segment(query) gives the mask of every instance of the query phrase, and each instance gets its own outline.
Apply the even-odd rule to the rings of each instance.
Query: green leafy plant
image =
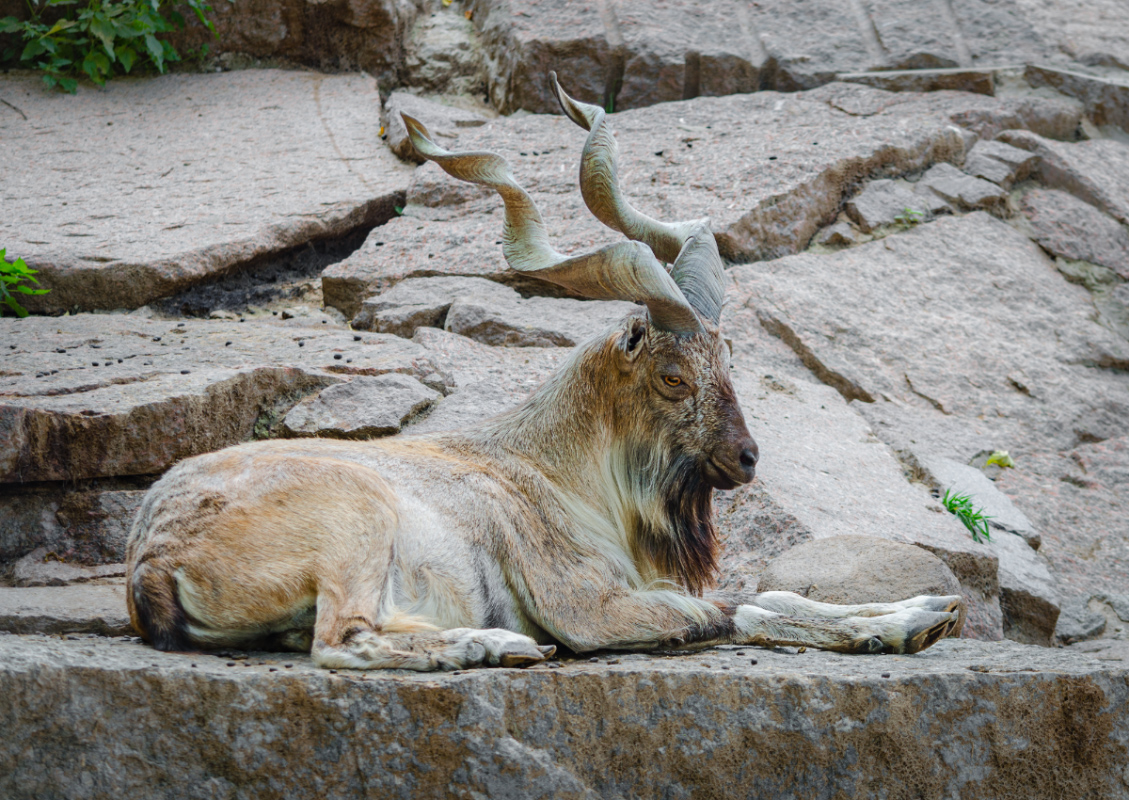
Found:
[[[99,86],[115,74],[128,73],[135,68],[152,68],[163,74],[169,62],[179,61],[181,57],[174,46],[156,36],[184,27],[184,16],[171,10],[166,18],[161,9],[163,0],[88,0],[83,8],[77,0],[26,0],[31,15],[26,21],[11,16],[0,19],[0,33],[19,35],[24,44],[22,50],[8,47],[0,58],[5,63],[16,61],[22,66],[40,70],[47,85],[73,94],[77,89],[76,77],[84,74]],[[184,0],[190,10],[214,34],[214,25],[206,16],[211,9],[206,0]],[[57,11],[68,6],[77,6],[73,9],[64,9],[60,18],[53,22]]]
[[[941,502],[947,510],[957,516],[960,520],[971,533],[975,542],[981,542],[981,536],[985,541],[991,542],[988,521],[993,518],[983,514],[983,509],[975,510],[970,496],[966,494],[955,494],[951,490],[947,490]]]
[[[6,256],[6,249],[0,249],[0,303],[7,306],[19,317],[26,317],[29,312],[14,298],[13,293],[28,295],[41,295],[47,293],[48,289],[37,289],[21,284],[25,281],[29,281],[34,284],[38,284],[38,280],[34,276],[38,271],[29,268],[21,257],[12,262],[8,262]],[[3,312],[3,306],[0,306],[0,316]]]
[[[906,207],[901,214],[895,216],[894,220],[900,224],[904,228],[909,228],[921,222],[924,216],[922,212]]]
[[[1008,451],[993,451],[990,455],[986,462],[986,466],[992,465],[996,465],[1002,468],[1014,468],[1015,464],[1013,459],[1009,455]]]

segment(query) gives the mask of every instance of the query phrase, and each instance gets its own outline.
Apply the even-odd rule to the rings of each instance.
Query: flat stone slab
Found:
[[[161,653],[129,640],[0,636],[0,790],[6,797],[79,796],[95,792],[140,798],[203,797],[217,793],[319,798],[455,796],[592,798],[665,794],[758,797],[875,796],[912,781],[914,796],[931,800],[979,795],[1004,800],[1080,796],[1123,797],[1129,787],[1125,771],[1129,718],[1126,668],[1072,651],[948,639],[915,656],[854,657],[790,649],[727,648],[667,657],[615,654],[522,670],[479,670],[454,674],[315,670],[306,656],[272,653],[238,657]]]
[[[17,343],[4,352],[4,375],[0,377],[0,482],[71,480],[108,476],[158,474],[180,459],[265,435],[281,415],[305,396],[352,376],[398,372],[412,376],[437,389],[445,389],[447,380],[423,348],[399,337],[320,327],[289,327],[287,323],[208,321],[164,322],[129,315],[81,315],[59,318],[0,319],[0,341]]]
[[[1006,189],[1016,182],[1024,179],[1031,173],[1037,164],[1038,158],[1029,152],[1015,148],[998,141],[979,141],[973,146],[966,159],[963,169],[965,173],[997,184]]]
[[[71,96],[47,90],[36,77],[0,77],[0,96],[21,110],[26,120],[5,107],[0,116],[0,171],[7,176],[0,190],[4,210],[0,231],[9,258],[23,257],[50,294],[27,298],[26,307],[42,311],[135,308],[261,257],[391,218],[412,172],[379,141],[381,102],[375,80],[363,75],[324,75],[300,71],[253,70],[209,75],[183,73],[139,80],[117,79],[99,91],[85,90]]]
[[[964,161],[966,141],[1020,126],[1053,135],[1073,136],[1081,111],[1080,103],[1036,97],[1000,99],[960,93],[892,93],[857,85],[837,84],[806,92],[786,94],[767,92],[664,104],[611,116],[621,155],[620,177],[626,194],[639,209],[657,218],[673,220],[710,217],[723,256],[738,261],[772,258],[804,250],[818,229],[834,220],[842,203],[863,179],[916,173],[937,161]],[[353,317],[365,298],[409,277],[446,276],[484,277],[514,285],[525,294],[560,294],[560,289],[508,270],[501,253],[502,202],[492,191],[458,181],[428,163],[414,174],[403,215],[374,230],[360,249],[322,273],[324,301]],[[541,209],[553,246],[569,255],[616,241],[619,236],[594,220],[584,205],[575,179],[585,134],[562,116],[537,115],[494,120],[459,135],[458,148],[492,150],[510,160],[516,177]]]
[[[126,607],[126,587],[120,582],[112,584],[33,588],[16,588],[0,587],[0,631],[9,634],[61,634],[88,633],[106,636],[133,634]],[[0,662],[6,661],[6,645],[12,639],[0,638]]]
[[[1030,223],[1034,239],[1051,254],[1071,259],[1087,261],[1113,269],[1122,279],[1129,280],[1129,229],[1091,205],[1064,191],[1036,188],[1026,193],[1021,200],[1021,209]]]
[[[942,163],[932,167],[918,180],[915,190],[920,193],[931,192],[956,208],[963,210],[983,209],[1000,213],[1006,204],[1007,192],[992,182],[978,178],[961,171],[950,164]]]
[[[1029,64],[1024,71],[1024,79],[1033,86],[1049,86],[1083,102],[1088,116],[1099,126],[1113,125],[1129,129],[1129,76],[1114,70],[1106,77],[1038,64]],[[1123,69],[1129,69],[1129,57],[1125,45],[1129,40],[1129,32],[1122,32],[1119,37],[1123,41],[1118,45]],[[1119,57],[1111,53],[1103,53],[1090,56],[1105,61],[1114,61]],[[1112,23],[1116,17],[1123,20],[1124,14],[1117,13],[1108,15],[1105,23]],[[1090,4],[1082,0],[1089,10],[1100,3]],[[1072,0],[1071,5],[1079,5],[1078,0]],[[1117,0],[1101,0],[1107,3]]]
[[[336,438],[365,439],[398,433],[406,422],[429,407],[442,395],[409,376],[395,373],[371,377],[355,377],[345,383],[336,384],[321,390],[318,394],[300,402],[288,412],[282,423],[283,430],[290,436],[326,436]]]
[[[1028,131],[1007,132],[999,137],[1005,142],[1040,155],[1038,177],[1047,188],[1064,190],[1104,212],[1123,224],[1129,224],[1129,145],[1110,139],[1099,139],[1073,143],[1052,141]]]
[[[936,410],[968,420],[986,419],[999,440],[995,449],[1068,448],[1087,438],[1102,439],[1124,434],[1129,416],[1129,387],[1122,371],[1129,362],[1129,343],[1094,321],[1095,307],[1087,289],[1066,282],[1044,252],[1009,226],[983,213],[940,220],[891,237],[826,255],[804,254],[730,270],[764,325],[790,344],[814,373],[847,397],[868,403],[879,400]]]

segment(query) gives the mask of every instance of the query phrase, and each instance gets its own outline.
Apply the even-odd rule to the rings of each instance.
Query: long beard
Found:
[[[634,480],[650,483],[650,487],[639,486],[642,491],[650,493],[663,512],[657,515],[640,514],[635,525],[634,547],[649,559],[663,576],[675,580],[696,596],[714,585],[719,545],[713,521],[712,502],[713,489],[705,480],[697,460],[687,455],[672,454],[663,460],[663,466],[658,468],[639,450],[634,454],[646,463],[632,463]]]

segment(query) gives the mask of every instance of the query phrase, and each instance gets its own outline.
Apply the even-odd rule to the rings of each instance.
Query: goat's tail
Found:
[[[165,570],[142,561],[135,566],[128,583],[127,604],[132,624],[137,632],[156,649],[164,651],[180,651],[194,649],[189,639],[187,630],[188,622],[187,616],[179,598],[175,578]]]

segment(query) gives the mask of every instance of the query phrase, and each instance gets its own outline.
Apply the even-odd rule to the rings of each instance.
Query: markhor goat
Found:
[[[573,651],[699,648],[716,644],[803,645],[851,653],[917,652],[953,631],[960,597],[919,597],[896,603],[842,606],[817,603],[783,591],[736,597],[710,593],[717,549],[711,493],[751,481],[758,455],[728,377],[728,353],[718,331],[723,291],[723,266],[707,220],[666,224],[639,213],[621,197],[616,170],[617,148],[601,109],[572,100],[552,78],[567,117],[590,132],[582,154],[580,182],[585,203],[598,220],[632,239],[569,259],[551,249],[540,214],[499,155],[449,152],[435,145],[423,124],[405,117],[416,150],[455,177],[494,188],[505,202],[504,254],[510,266],[596,299],[627,299],[647,306],[585,345],[524,404],[471,430],[364,442],[325,440],[270,441],[241,445],[181,462],[152,487],[132,528],[128,545],[128,605],[134,627],[159,650],[236,647],[308,650],[321,667],[432,670],[488,665],[525,665],[550,657],[559,643]]]

